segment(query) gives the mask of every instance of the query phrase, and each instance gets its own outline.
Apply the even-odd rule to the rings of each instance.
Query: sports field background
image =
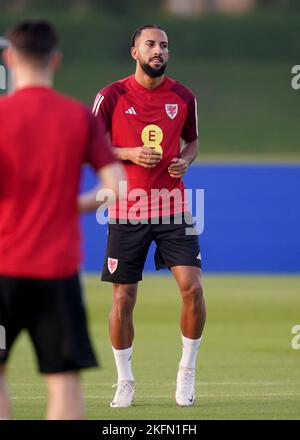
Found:
[[[88,419],[288,419],[300,419],[300,401],[299,352],[291,348],[292,336],[291,329],[299,320],[299,295],[300,277],[278,276],[269,277],[217,276],[203,276],[208,315],[207,324],[198,359],[197,382],[197,401],[193,408],[177,408],[174,401],[175,381],[181,350],[180,334],[178,324],[180,303],[175,282],[169,276],[146,276],[141,286],[135,313],[135,328],[136,334],[134,346],[133,367],[136,380],[136,397],[134,407],[127,409],[110,409],[109,403],[115,391],[111,386],[116,382],[114,363],[108,336],[108,316],[111,300],[110,284],[100,283],[97,276],[89,276],[84,279],[87,293],[86,297],[93,341],[102,363],[102,368],[84,373],[83,378],[86,401],[86,415]],[[33,355],[28,345],[28,339],[24,335],[18,342],[12,354],[9,373],[9,386],[13,397],[14,417],[18,419],[43,419],[46,403],[46,390],[41,377],[35,371]]]

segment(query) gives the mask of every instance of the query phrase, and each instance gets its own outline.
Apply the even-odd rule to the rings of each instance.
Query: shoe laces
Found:
[[[119,403],[126,403],[130,397],[131,400],[134,390],[134,386],[128,381],[120,381],[112,386],[112,388],[117,388],[115,396],[113,400],[114,402],[116,401]]]

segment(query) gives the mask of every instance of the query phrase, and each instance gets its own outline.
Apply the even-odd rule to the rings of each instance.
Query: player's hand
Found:
[[[144,147],[136,147],[131,149],[130,154],[130,160],[134,163],[140,166],[147,168],[153,168],[158,165],[158,164],[162,158],[162,157],[161,153],[152,148]]]
[[[188,164],[184,159],[180,158],[173,158],[169,167],[168,166],[168,171],[171,177],[174,178],[181,178],[186,173],[188,166]]]

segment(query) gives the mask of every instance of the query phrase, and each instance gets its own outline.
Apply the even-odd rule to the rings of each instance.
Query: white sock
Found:
[[[118,376],[118,381],[124,380],[133,381],[134,381],[134,378],[132,374],[131,367],[131,362],[133,347],[129,347],[128,349],[120,350],[114,349],[112,346],[112,348],[114,355],[117,370]]]
[[[201,337],[198,339],[189,339],[182,335],[182,342],[183,346],[182,357],[180,361],[179,367],[182,368],[188,368],[195,369],[196,365],[196,359],[198,351],[201,341]]]

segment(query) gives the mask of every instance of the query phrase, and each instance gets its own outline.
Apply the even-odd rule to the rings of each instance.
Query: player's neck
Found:
[[[163,81],[165,77],[164,75],[154,78],[151,77],[144,72],[140,70],[136,70],[135,74],[135,78],[138,83],[145,88],[150,89],[154,89],[160,85]]]
[[[21,89],[27,87],[52,87],[53,81],[52,75],[50,72],[27,70],[21,71],[16,71],[13,77],[15,89]]]

